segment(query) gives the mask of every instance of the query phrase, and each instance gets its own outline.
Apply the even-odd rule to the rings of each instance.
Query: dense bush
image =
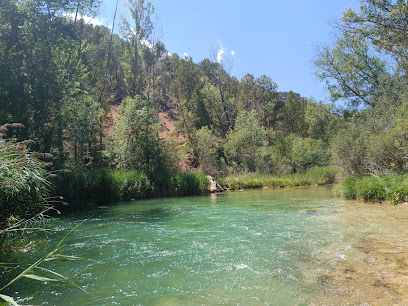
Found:
[[[46,173],[41,162],[32,157],[34,156],[26,150],[25,142],[16,143],[16,142],[0,139],[0,229],[10,226],[18,221],[32,216],[39,212],[47,201],[50,192],[51,186],[46,177]]]
[[[230,130],[226,137],[224,148],[226,154],[230,164],[237,170],[251,171],[255,171],[256,153],[258,148],[262,147],[266,137],[265,130],[259,125],[255,110],[249,112],[244,111],[238,114],[234,130]]]
[[[176,172],[171,175],[172,186],[171,195],[183,196],[184,195],[196,195],[206,193],[208,189],[209,181],[206,175],[202,173],[182,172]]]
[[[314,167],[318,167],[327,166],[329,162],[329,156],[327,152],[327,148],[322,141],[310,138],[303,138],[298,136],[291,134],[284,139],[284,154],[286,161],[292,172],[303,172]]]
[[[116,120],[114,124],[112,136],[108,139],[107,148],[105,152],[112,166],[125,169],[138,169],[146,173],[151,173],[168,166],[165,144],[159,137],[159,125],[158,118],[153,108],[141,96],[137,96],[133,99],[128,97],[122,101],[122,103],[118,109],[120,120]]]
[[[61,172],[53,181],[55,185],[55,194],[63,196],[65,202],[76,208],[85,207],[94,204],[104,204],[122,201],[155,197],[196,195],[206,193],[208,188],[209,182],[208,178],[202,173],[164,171],[156,174],[153,174],[149,177],[140,171],[119,169],[113,170],[102,169],[88,170],[77,168]]]
[[[369,176],[357,178],[347,178],[342,181],[339,189],[342,196],[349,199],[361,199],[367,201],[388,201],[394,204],[397,204],[408,201],[408,175],[386,175],[388,176],[379,177]]]
[[[216,137],[213,135],[211,130],[206,126],[205,126],[195,132],[192,136],[188,143],[189,154],[193,164],[206,174],[213,175],[217,174],[218,170],[217,156]]]
[[[348,119],[345,123],[342,128],[331,141],[332,161],[340,170],[345,177],[350,176],[378,175],[391,174],[393,173],[398,174],[406,173],[408,157],[408,144],[407,140],[408,128],[406,121],[406,114],[408,110],[408,99],[404,91],[403,93],[395,93],[395,97],[390,97],[390,93],[382,93],[378,98],[377,104],[375,108],[366,109],[354,114],[352,118]]]
[[[233,189],[258,188],[265,187],[277,187],[296,186],[317,185],[330,184],[335,182],[337,170],[333,168],[328,167],[324,168],[318,168],[312,169],[303,173],[289,174],[279,176],[267,174],[255,174],[253,173],[230,176],[222,178],[218,178],[218,183],[226,187]]]

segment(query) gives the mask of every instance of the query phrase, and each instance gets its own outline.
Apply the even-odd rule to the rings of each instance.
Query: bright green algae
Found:
[[[405,225],[408,214],[407,208],[342,200],[335,197],[330,189],[325,187],[253,190],[196,197],[159,199],[125,203],[84,213],[77,213],[55,221],[58,234],[52,236],[48,247],[53,246],[70,228],[82,223],[67,241],[61,253],[89,258],[96,261],[54,263],[50,267],[85,287],[90,294],[86,294],[73,287],[51,284],[43,285],[25,281],[8,293],[14,296],[27,296],[42,289],[28,303],[37,304],[46,301],[50,304],[69,305],[119,304],[123,305],[150,304],[267,304],[280,305],[317,303],[338,304],[369,302],[401,302],[406,298],[403,271],[407,272],[406,248],[408,244],[408,230]],[[21,258],[34,261],[48,248],[44,246],[25,253]]]

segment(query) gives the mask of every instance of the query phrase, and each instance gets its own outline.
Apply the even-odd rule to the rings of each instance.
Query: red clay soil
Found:
[[[120,102],[119,104],[111,105],[108,107],[110,108],[109,111],[103,120],[102,124],[103,134],[108,137],[112,135],[112,128],[115,120],[117,119],[118,115],[118,109],[120,105]]]
[[[165,113],[163,112],[159,112],[158,114],[160,123],[162,128],[161,130],[160,137],[164,139],[169,137],[173,138],[177,145],[181,145],[185,143],[187,141],[187,137],[185,135],[184,136],[180,130],[176,130],[175,122]]]

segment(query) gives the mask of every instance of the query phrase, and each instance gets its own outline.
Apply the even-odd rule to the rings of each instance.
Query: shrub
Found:
[[[205,174],[199,173],[165,171],[148,176],[140,171],[123,169],[117,169],[113,170],[101,169],[87,170],[80,167],[72,167],[70,170],[61,172],[53,181],[56,187],[55,194],[62,195],[65,201],[71,205],[71,208],[77,208],[84,207],[95,204],[104,204],[122,201],[154,197],[173,196],[196,195],[207,192],[209,181]]]
[[[348,199],[362,199],[366,201],[388,201],[394,204],[397,204],[408,201],[408,177],[405,175],[388,175],[381,178],[370,176],[355,178],[350,177],[343,179],[340,185],[340,192],[342,196]]]
[[[185,195],[196,195],[204,193],[207,190],[209,182],[208,178],[204,174],[200,174],[185,172],[177,172],[172,174],[171,181],[172,181],[173,189],[172,195],[180,196]]]
[[[384,201],[386,198],[386,190],[384,182],[380,179],[375,177],[364,177],[357,181],[357,197],[360,198],[364,199],[366,201]]]
[[[218,183],[226,187],[233,189],[253,188],[270,187],[300,186],[311,185],[318,184],[316,185],[330,184],[335,182],[337,171],[335,168],[326,167],[324,168],[318,168],[312,169],[303,173],[289,174],[279,176],[267,174],[243,174],[218,178],[217,179]]]
[[[147,176],[143,173],[138,171],[132,170],[128,170],[119,169],[115,170],[106,172],[110,182],[112,182],[114,189],[115,187],[116,199],[123,200],[140,199],[149,197],[152,193],[152,186],[151,182]]]
[[[19,220],[31,217],[40,211],[47,201],[52,186],[46,178],[46,173],[41,162],[35,159],[27,150],[24,142],[17,143],[0,139],[0,230]]]

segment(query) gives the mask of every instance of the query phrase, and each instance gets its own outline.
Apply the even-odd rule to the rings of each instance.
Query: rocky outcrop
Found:
[[[208,189],[211,193],[217,192],[221,192],[225,190],[216,182],[212,176],[208,175],[207,176],[210,181],[210,185]]]

